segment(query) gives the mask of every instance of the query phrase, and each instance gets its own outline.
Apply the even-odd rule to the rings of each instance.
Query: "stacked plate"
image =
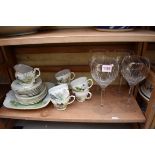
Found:
[[[41,78],[38,78],[33,85],[21,85],[19,81],[17,80],[13,81],[13,84],[12,82],[11,87],[15,95],[17,102],[18,102],[24,105],[28,105],[35,104],[39,102],[44,99],[47,94],[47,89],[46,85],[42,82]]]
[[[31,104],[31,101],[30,103],[29,101],[30,104],[25,103],[27,104],[23,104],[23,102],[18,102],[16,96],[15,97],[15,92],[12,90],[10,90],[6,95],[6,97],[3,103],[3,105],[7,108],[11,109],[26,110],[33,110],[42,108],[48,105],[50,101],[50,97],[48,93],[41,101],[40,101],[34,104]],[[43,84],[45,84],[47,89],[49,89],[55,85],[52,83],[46,82]]]
[[[40,77],[40,72],[39,68],[33,68],[30,66],[28,66],[23,64],[19,64],[14,67],[15,69],[15,74],[16,80],[13,81],[11,85],[11,90],[7,94],[5,99],[3,103],[4,106],[8,108],[15,109],[37,109],[41,108],[45,106],[50,102],[50,98],[48,94],[48,89],[54,86],[53,85],[52,83],[44,83]]]

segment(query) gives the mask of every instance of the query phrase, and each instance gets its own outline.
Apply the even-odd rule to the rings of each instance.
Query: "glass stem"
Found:
[[[103,107],[104,105],[104,100],[103,102],[105,95],[105,88],[102,88],[101,86],[101,102],[100,106]]]
[[[120,94],[121,90],[121,87],[123,78],[121,74],[120,76],[119,87],[118,93],[119,92]]]
[[[134,86],[130,86],[128,98],[128,102],[129,102],[133,93],[133,90]]]

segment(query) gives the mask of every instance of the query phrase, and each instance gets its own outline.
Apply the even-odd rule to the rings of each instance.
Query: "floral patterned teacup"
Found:
[[[68,107],[66,106],[74,102],[75,98],[75,96],[74,95],[70,95],[68,85],[66,84],[61,84],[57,86],[55,86],[49,89],[49,92],[48,90],[51,100],[51,101],[54,105],[54,107],[58,110],[64,110]]]
[[[91,91],[90,93],[89,90],[86,90],[82,92],[72,92],[75,94],[76,98],[77,101],[80,102],[84,102],[86,100],[91,99],[92,95]]]
[[[69,69],[66,69],[62,70],[56,73],[55,76],[56,79],[58,84],[68,83],[69,85],[70,81],[72,81],[75,77],[75,73],[70,71]]]
[[[33,84],[38,77],[40,76],[40,72],[39,68],[33,68],[27,65],[22,64],[18,64],[14,66],[15,71],[15,75],[16,79],[18,79],[22,85],[27,84]]]
[[[81,77],[79,78],[78,78],[74,80],[70,83],[71,87],[71,89],[75,92],[82,92],[86,90],[87,90],[93,86],[93,80],[91,79],[87,79],[87,77]]]

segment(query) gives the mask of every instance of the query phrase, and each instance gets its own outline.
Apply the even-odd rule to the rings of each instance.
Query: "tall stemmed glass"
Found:
[[[149,72],[150,68],[150,63],[149,59],[146,58],[141,56],[131,55],[133,56],[128,56],[124,57],[123,62],[122,60],[122,65],[121,72],[123,76],[127,81],[130,87],[129,92],[128,102],[129,100],[130,102],[130,98],[133,92],[133,90],[134,86],[135,86],[140,82],[146,78]]]
[[[104,106],[103,99],[103,94],[105,94],[105,88],[116,79],[117,76],[119,71],[119,65],[116,59],[115,59],[111,57],[105,56],[104,53],[98,53],[93,55],[90,63],[91,73],[91,74],[93,78],[101,88],[101,104],[99,105]]]
[[[115,49],[113,53],[115,54],[115,58],[116,58],[119,64],[120,69],[118,70],[120,70],[119,73],[118,78],[119,76],[119,83],[118,86],[119,84],[118,91],[118,92],[120,95],[122,83],[123,82],[123,78],[121,72],[121,65],[122,61],[125,56],[129,56],[133,54],[133,51],[132,50],[122,49]]]

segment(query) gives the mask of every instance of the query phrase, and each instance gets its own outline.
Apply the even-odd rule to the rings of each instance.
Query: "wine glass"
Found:
[[[133,90],[134,86],[135,86],[146,78],[149,72],[150,68],[150,64],[149,59],[146,58],[141,56],[131,55],[133,56],[125,56],[122,62],[121,72],[123,76],[126,80],[128,83],[130,87],[129,91],[128,100],[129,102],[132,92],[133,94]]]
[[[119,83],[118,86],[119,84],[118,90],[119,95],[121,91],[122,81],[123,83],[123,78],[121,72],[121,65],[122,61],[125,56],[129,56],[133,54],[133,51],[132,50],[122,49],[115,49],[114,52],[114,54],[119,64],[119,69],[120,67],[119,72],[119,76],[118,74],[119,79]]]
[[[119,71],[119,65],[116,59],[115,59],[111,57],[105,56],[104,53],[97,53],[93,55],[90,63],[91,73],[91,74],[93,78],[101,88],[101,104],[99,104],[103,107],[104,103],[103,105],[103,92],[105,95],[105,88],[116,79],[117,76]]]

